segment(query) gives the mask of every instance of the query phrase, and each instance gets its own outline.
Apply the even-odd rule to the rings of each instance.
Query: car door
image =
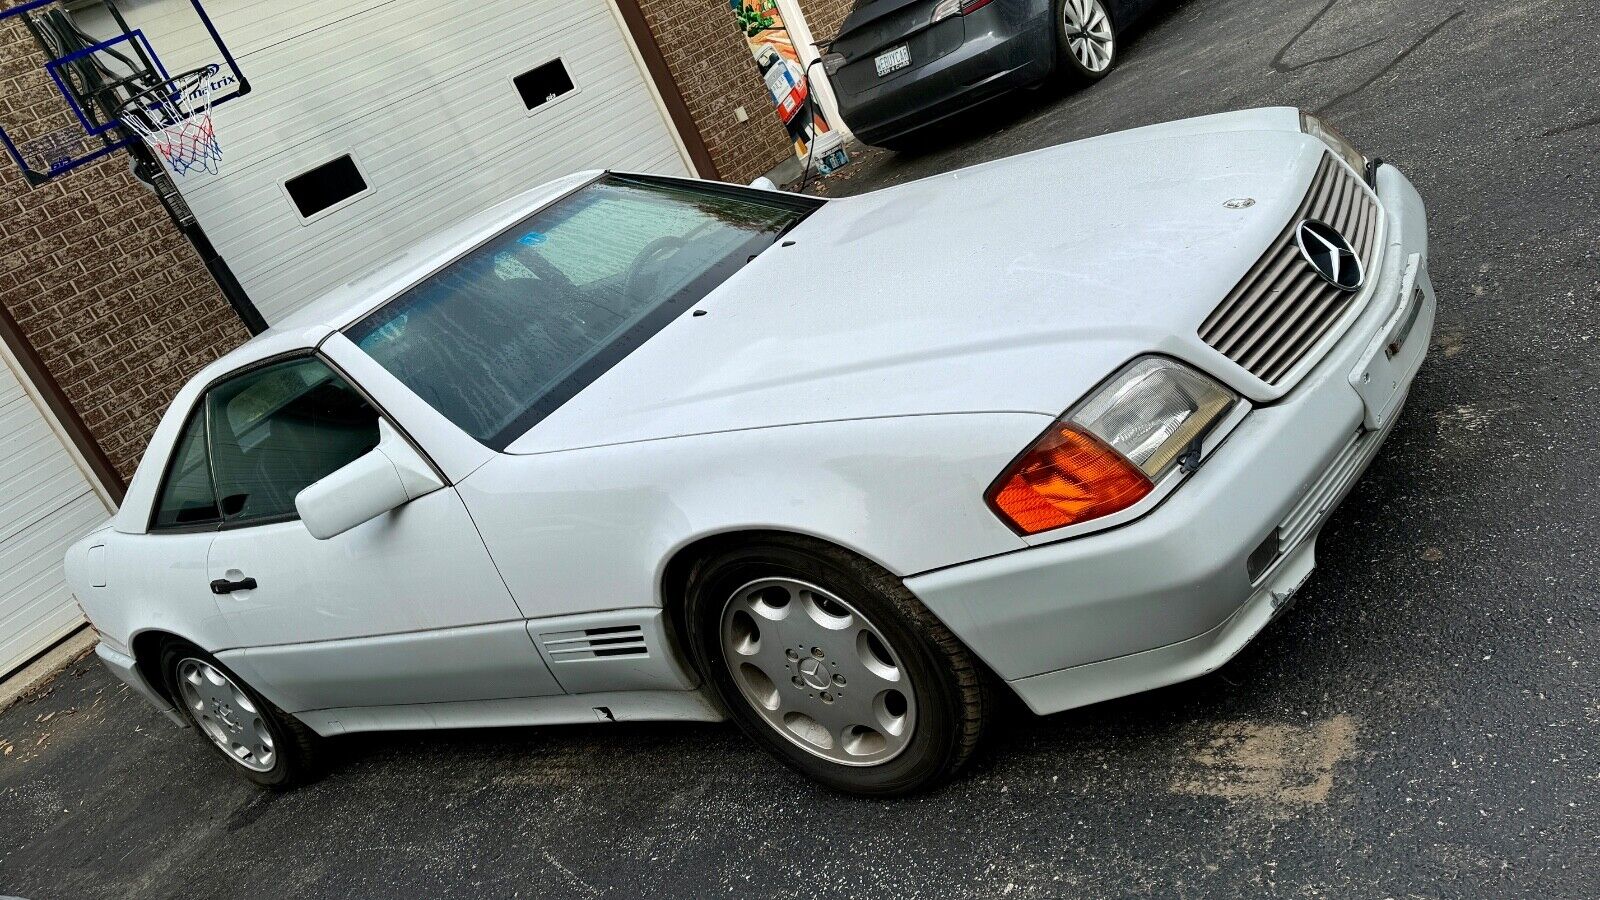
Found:
[[[208,554],[221,520],[210,475],[204,417],[198,407],[190,413],[163,466],[163,475],[144,534],[109,532],[105,539],[107,559],[104,567],[121,602],[105,604],[96,622],[113,635],[151,628],[175,634],[210,650],[226,645],[228,633],[219,616],[207,579]]]
[[[237,647],[218,656],[289,711],[537,696],[561,692],[528,636],[522,618],[454,487],[447,486],[325,541],[314,538],[297,517],[294,498],[304,488],[372,450],[377,445],[379,413],[364,396],[318,356],[300,356],[252,368],[210,388],[204,402],[210,459],[222,521],[210,548],[207,571],[220,613]]]

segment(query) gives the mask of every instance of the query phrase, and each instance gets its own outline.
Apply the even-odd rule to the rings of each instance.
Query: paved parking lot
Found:
[[[32,898],[270,896],[713,896],[1052,897],[1075,896],[1600,897],[1600,566],[1600,441],[1600,174],[1600,93],[1596,89],[1600,12],[1591,0],[1190,0],[1131,43],[1124,66],[1096,89],[1063,98],[1027,98],[950,128],[955,140],[913,159],[872,152],[825,186],[828,193],[852,192],[1119,128],[1247,106],[1291,103],[1326,113],[1360,144],[1407,169],[1431,205],[1434,278],[1442,302],[1433,353],[1389,448],[1325,532],[1318,571],[1295,608],[1221,672],[1188,684],[1041,720],[1016,712],[1003,719],[964,778],[928,796],[888,804],[828,794],[777,767],[727,727],[625,725],[355,737],[341,743],[335,768],[320,783],[288,794],[264,794],[228,773],[191,735],[174,730],[93,664],[75,666],[45,695],[0,716],[0,893]]]

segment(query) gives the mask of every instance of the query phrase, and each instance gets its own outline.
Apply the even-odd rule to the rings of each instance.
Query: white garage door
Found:
[[[200,222],[270,323],[410,244],[522,190],[571,172],[594,167],[688,175],[687,163],[608,0],[314,0],[208,0],[205,5],[253,86],[252,94],[216,109],[215,122],[224,151],[221,176],[197,175],[179,182]],[[202,64],[216,57],[183,0],[132,0],[125,4],[131,23],[148,31],[169,72]],[[320,212],[305,216],[285,184],[334,162],[336,183],[357,174],[367,188]]]
[[[83,619],[63,579],[63,555],[70,544],[106,520],[107,509],[15,373],[0,352],[0,496],[0,678],[77,627]]]

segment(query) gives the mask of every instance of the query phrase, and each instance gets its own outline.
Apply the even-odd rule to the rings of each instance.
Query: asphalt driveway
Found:
[[[368,736],[341,741],[334,769],[318,784],[287,794],[263,793],[234,777],[192,735],[174,730],[93,663],[72,668],[45,694],[0,716],[0,893],[34,898],[300,896],[1062,897],[1066,896],[1600,897],[1600,566],[1600,376],[1600,90],[1600,11],[1591,0],[1190,0],[1129,44],[1125,65],[1097,88],[1060,99],[1026,98],[949,127],[950,142],[916,158],[870,153],[824,185],[827,193],[852,192],[1123,127],[1248,106],[1291,103],[1326,113],[1359,143],[1406,169],[1431,205],[1434,237],[1432,271],[1442,304],[1432,354],[1388,449],[1324,533],[1317,572],[1294,609],[1220,672],[1192,683],[1041,720],[1014,713],[1003,719],[964,778],[930,795],[891,804],[837,797],[786,773],[726,727],[626,725]]]

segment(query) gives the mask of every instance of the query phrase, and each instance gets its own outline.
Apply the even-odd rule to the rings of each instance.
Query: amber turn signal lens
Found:
[[[991,490],[989,500],[994,509],[1020,533],[1030,535],[1108,515],[1131,506],[1150,493],[1154,485],[1142,471],[1095,437],[1059,422],[1014,463]]]

